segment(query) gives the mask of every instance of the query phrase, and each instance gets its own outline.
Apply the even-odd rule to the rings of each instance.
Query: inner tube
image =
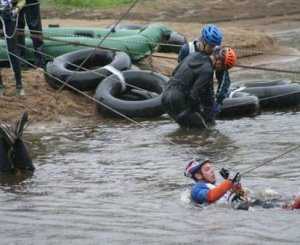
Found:
[[[248,116],[252,116],[256,115],[259,111],[259,101],[257,97],[256,96],[252,96],[246,93],[240,92],[235,92],[235,97],[229,98],[224,99],[223,104],[221,108],[220,114],[219,112],[217,116],[218,119],[229,118],[235,118]]]
[[[267,86],[253,87],[248,87],[240,88],[239,91],[247,93],[258,97],[259,99],[260,104],[261,108],[272,109],[291,107],[298,106],[300,103],[300,85],[298,84],[286,84],[284,85]]]
[[[285,80],[271,80],[269,81],[263,80],[260,81],[254,80],[243,82],[239,82],[242,84],[240,85],[248,88],[249,87],[266,87],[280,85],[285,85],[290,83],[291,81],[287,79],[283,79]]]
[[[65,54],[54,59],[53,62],[48,62],[46,68],[47,72],[45,77],[50,86],[56,89],[64,85],[55,78],[63,81],[80,90],[85,91],[91,90],[95,89],[100,82],[107,76],[111,75],[111,72],[102,67],[108,65],[112,66],[118,70],[125,70],[131,68],[131,62],[130,58],[126,53],[122,52],[115,52],[107,50],[103,50],[90,48],[76,51]],[[84,60],[86,61],[83,67],[89,70],[82,69],[78,70],[78,65],[79,67]],[[52,74],[47,76],[47,73]]]
[[[173,31],[170,34],[163,43],[159,45],[158,51],[161,52],[168,52],[179,53],[181,46],[187,43],[187,39],[181,34]]]
[[[153,72],[149,71],[138,71],[130,70],[123,72],[124,79],[126,82],[126,88],[123,87],[122,82],[116,75],[112,75],[104,79],[101,84],[99,84],[96,90],[95,98],[99,101],[105,105],[97,104],[97,111],[102,114],[116,116],[117,114],[108,108],[111,108],[129,117],[140,117],[142,118],[157,117],[163,114],[164,112],[161,101],[161,95],[167,83],[168,78],[158,73]],[[152,96],[148,97],[144,100],[136,99],[138,100],[129,100],[122,98],[122,95],[130,90],[129,84],[139,88],[152,92],[157,93],[157,96],[153,97]]]

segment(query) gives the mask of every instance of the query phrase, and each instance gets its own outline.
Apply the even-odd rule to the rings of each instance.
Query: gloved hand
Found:
[[[216,103],[214,103],[212,108],[212,112],[214,115],[218,114],[221,110],[220,105]]]
[[[241,176],[239,172],[237,173],[236,173],[234,177],[232,179],[228,179],[234,184],[238,184],[240,182],[241,178]]]
[[[13,8],[11,11],[12,17],[16,19],[18,14],[19,14],[20,9],[17,7]]]
[[[220,174],[224,179],[228,179],[229,177],[229,170],[224,168],[222,168],[219,173],[220,173]]]

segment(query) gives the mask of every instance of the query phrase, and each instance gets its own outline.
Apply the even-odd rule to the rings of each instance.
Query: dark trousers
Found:
[[[42,52],[43,42],[42,27],[40,9],[40,5],[38,0],[27,0],[26,2],[26,6],[21,10],[18,23],[18,42],[20,54],[21,57],[25,57],[26,50],[25,47],[25,35],[24,30],[26,22],[30,31],[31,37],[33,44],[34,52],[36,60],[35,63],[36,65],[41,67],[44,63],[43,57],[41,53],[39,52]]]
[[[2,12],[1,15],[4,21],[5,28],[4,26],[3,28],[3,32],[5,29],[6,35],[13,37],[8,37],[4,38],[6,39],[8,54],[10,65],[12,68],[15,76],[16,84],[17,87],[22,87],[21,74],[21,67],[19,57],[18,59],[17,40],[16,35],[12,36],[15,30],[16,25],[15,22],[9,12],[8,11],[6,12]],[[0,83],[2,84],[2,80]]]
[[[200,106],[199,104],[198,109],[192,108],[186,95],[181,91],[177,88],[169,88],[163,93],[162,102],[163,106],[165,110],[181,127],[185,128],[189,128],[204,129],[214,124],[214,120],[212,120],[200,110]]]

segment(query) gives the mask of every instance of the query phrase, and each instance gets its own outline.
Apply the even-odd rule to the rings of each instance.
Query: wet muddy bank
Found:
[[[29,112],[31,120],[35,122],[46,121],[58,121],[62,118],[66,117],[81,118],[87,118],[90,120],[101,120],[101,116],[96,116],[94,102],[87,98],[74,92],[64,90],[59,92],[49,87],[40,71],[28,70],[23,71],[24,81],[26,96],[18,98],[14,95],[15,91],[13,78],[10,69],[2,69],[3,80],[7,88],[6,96],[0,99],[0,119],[6,121],[14,121],[25,109]],[[281,19],[266,22],[261,20],[257,22],[257,27],[253,21],[238,21],[230,23],[218,23],[224,31],[225,35],[224,45],[232,46],[238,49],[240,57],[239,63],[255,65],[272,63],[276,60],[287,59],[291,57],[276,57],[267,54],[272,52],[285,53],[295,53],[295,51],[279,45],[275,37],[271,36],[281,28],[288,28],[290,19]],[[137,65],[144,69],[151,69],[165,75],[169,76],[177,63],[176,59],[178,55],[170,53],[155,53],[153,57],[146,58]],[[198,36],[202,25],[197,23],[162,22],[177,32],[184,34],[190,40]],[[100,27],[112,25],[115,20],[108,20],[94,21],[66,19],[63,26],[94,27]],[[62,23],[61,19],[44,19],[43,25]],[[240,70],[240,68],[234,68],[231,72],[233,73]],[[294,19],[291,23],[292,27],[298,22]],[[94,96],[94,92],[89,92],[88,96]],[[141,20],[133,23],[146,23]],[[162,56],[166,58],[154,57],[156,56]]]

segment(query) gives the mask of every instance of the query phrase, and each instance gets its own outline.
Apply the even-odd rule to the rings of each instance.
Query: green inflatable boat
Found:
[[[43,52],[48,56],[44,56],[47,60],[51,60],[56,57],[66,53],[85,48],[98,46],[104,48],[126,52],[133,61],[137,61],[153,53],[160,43],[163,42],[170,37],[172,30],[165,26],[160,24],[151,24],[146,27],[134,30],[117,29],[110,33],[108,37],[103,42],[103,38],[108,34],[110,29],[98,29],[86,28],[82,29],[68,28],[47,28],[43,30],[44,38],[44,48]],[[26,38],[26,60],[33,61],[34,57],[31,38]],[[5,40],[0,40],[0,62],[3,63],[8,61],[6,45]]]

